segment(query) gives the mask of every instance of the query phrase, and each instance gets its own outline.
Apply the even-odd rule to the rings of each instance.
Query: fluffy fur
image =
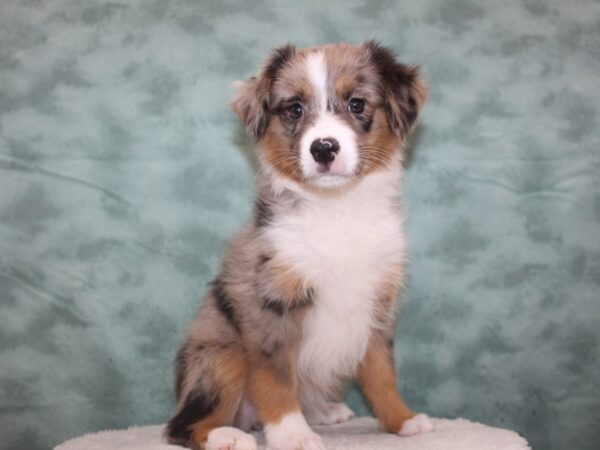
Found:
[[[392,348],[395,300],[403,282],[404,242],[399,198],[403,141],[414,125],[426,94],[417,69],[398,63],[390,51],[371,41],[362,45],[332,45],[301,50],[289,45],[275,50],[255,77],[239,84],[232,105],[249,133],[257,138],[261,164],[254,220],[232,241],[219,276],[215,279],[178,355],[176,366],[177,411],[165,431],[170,442],[197,448],[253,449],[256,445],[252,437],[240,430],[263,424],[269,446],[280,449],[323,449],[323,444],[307,423],[332,423],[352,417],[351,409],[339,401],[346,383],[356,378],[384,429],[402,435],[431,430],[430,419],[407,408],[397,391]]]

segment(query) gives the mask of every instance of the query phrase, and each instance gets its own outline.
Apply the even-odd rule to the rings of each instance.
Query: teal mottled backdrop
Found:
[[[68,438],[97,429],[164,422],[172,411],[172,359],[207,283],[216,272],[226,240],[250,217],[255,169],[251,146],[227,105],[233,80],[250,76],[269,49],[290,41],[301,46],[376,38],[394,49],[404,62],[421,64],[431,92],[412,144],[405,185],[410,261],[408,289],[397,330],[399,385],[411,406],[437,417],[463,417],[519,431],[538,449],[598,449],[600,412],[600,2],[592,0],[452,1],[211,1],[117,0],[112,2],[63,0],[3,0],[0,4],[0,448],[44,450]],[[361,413],[366,411],[356,392],[349,393],[350,404]]]

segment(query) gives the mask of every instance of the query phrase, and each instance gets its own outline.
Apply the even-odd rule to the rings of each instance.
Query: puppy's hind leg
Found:
[[[178,399],[177,412],[167,425],[166,434],[169,443],[187,446],[193,449],[220,450],[256,450],[256,443],[253,437],[231,426],[240,404],[246,380],[247,365],[243,349],[237,343],[204,345],[192,344],[189,340],[180,351],[177,360],[177,389]]]

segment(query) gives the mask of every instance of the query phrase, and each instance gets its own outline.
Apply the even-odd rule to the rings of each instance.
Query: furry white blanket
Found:
[[[444,419],[433,419],[435,431],[410,437],[401,437],[381,432],[374,418],[362,417],[338,425],[314,428],[322,436],[328,449],[343,450],[373,449],[382,450],[392,449],[411,450],[518,450],[531,449],[523,438],[513,431],[490,427],[463,419],[448,420]],[[171,450],[181,447],[166,444],[161,437],[163,425],[134,427],[125,430],[105,431],[76,438],[57,446],[55,450]],[[261,449],[265,449],[262,435],[256,434]]]

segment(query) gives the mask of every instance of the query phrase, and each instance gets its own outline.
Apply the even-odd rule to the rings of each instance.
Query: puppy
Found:
[[[199,449],[257,449],[253,436],[242,431],[261,424],[269,447],[285,450],[325,448],[320,437],[311,430],[309,424],[330,424],[346,420],[354,414],[340,399],[345,385],[355,378],[384,430],[406,436],[433,429],[428,416],[410,411],[397,392],[393,351],[395,300],[403,282],[405,249],[399,193],[402,174],[402,150],[405,138],[415,123],[427,92],[416,68],[399,64],[391,52],[373,41],[361,45],[329,45],[301,50],[290,45],[274,50],[257,75],[239,84],[232,106],[250,134],[258,140],[261,167],[254,218],[231,243],[219,275],[215,278],[176,358],[176,410],[165,431],[169,442]]]

